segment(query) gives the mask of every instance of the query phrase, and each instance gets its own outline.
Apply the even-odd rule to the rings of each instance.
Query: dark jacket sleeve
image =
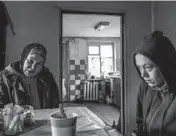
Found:
[[[136,121],[137,125],[136,134],[137,136],[141,136],[143,132],[143,102],[144,88],[143,90],[144,86],[143,88],[143,83],[141,83],[139,88],[139,92],[137,96],[137,100],[136,111]]]
[[[8,91],[8,87],[5,83],[2,77],[3,77],[4,71],[2,72],[0,72],[0,108],[4,108],[4,105],[11,102],[9,96]]]
[[[0,108],[3,108],[4,104],[3,98],[4,92],[6,89],[6,87],[1,77],[0,78]]]

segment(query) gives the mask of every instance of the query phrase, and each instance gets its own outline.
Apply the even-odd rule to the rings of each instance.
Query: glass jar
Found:
[[[24,130],[24,118],[23,113],[18,113],[14,114],[10,113],[11,114],[5,113],[3,115],[4,133],[4,134],[9,136],[10,135],[16,135],[22,133]]]

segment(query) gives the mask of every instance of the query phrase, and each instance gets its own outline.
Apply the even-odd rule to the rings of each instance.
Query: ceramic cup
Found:
[[[60,112],[57,112],[50,115],[51,128],[52,132],[52,136],[76,136],[76,130],[77,114],[75,113],[70,114],[72,115],[67,116],[67,118],[61,118],[60,114],[61,116]]]

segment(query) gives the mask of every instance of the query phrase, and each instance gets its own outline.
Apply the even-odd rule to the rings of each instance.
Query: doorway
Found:
[[[121,117],[115,118],[116,124],[124,124],[123,118],[124,104],[124,93],[123,86],[124,82],[123,59],[123,21],[123,15],[119,14],[110,14],[83,12],[62,11],[62,76],[62,101],[66,103],[75,104],[87,105],[92,108],[95,104],[108,107],[109,106],[119,110],[117,114],[121,115]],[[124,127],[125,126],[121,125],[121,132],[124,133]]]

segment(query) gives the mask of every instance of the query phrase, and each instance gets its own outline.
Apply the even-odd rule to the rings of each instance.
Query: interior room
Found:
[[[85,1],[13,1],[4,1],[0,3],[0,53],[0,70],[3,70],[8,64],[20,59],[20,55],[23,49],[27,44],[35,42],[43,44],[47,50],[47,56],[45,64],[50,70],[56,82],[59,89],[60,102],[66,107],[70,107],[74,111],[79,107],[86,107],[93,116],[100,119],[110,127],[116,128],[119,122],[121,126],[116,135],[122,135],[129,136],[132,130],[136,129],[136,102],[140,79],[132,62],[132,54],[140,40],[149,33],[155,30],[160,30],[170,39],[176,48],[176,1]],[[40,114],[36,114],[42,121],[44,113],[51,113],[55,111],[46,109]],[[32,135],[42,131],[28,132],[26,136]],[[43,130],[50,131],[49,128],[43,128]],[[104,135],[99,133],[98,135]],[[92,135],[96,133],[88,134]]]
[[[94,107],[99,107],[105,109],[110,105],[109,110],[114,113],[109,116],[103,115],[101,116],[108,116],[104,118],[111,119],[108,121],[111,126],[115,120],[115,124],[118,124],[121,102],[121,64],[120,59],[121,53],[121,36],[120,32],[121,26],[121,16],[112,15],[88,14],[70,14],[62,13],[63,34],[62,38],[63,44],[62,43],[63,62],[63,82],[64,88],[62,88],[62,93],[63,101],[65,102],[81,104],[83,105],[84,102],[89,102],[84,104],[86,105],[89,104],[89,109],[94,109]],[[97,111],[103,111],[102,109]],[[107,112],[99,112],[101,113],[105,113]],[[103,106],[105,103],[106,107]]]

